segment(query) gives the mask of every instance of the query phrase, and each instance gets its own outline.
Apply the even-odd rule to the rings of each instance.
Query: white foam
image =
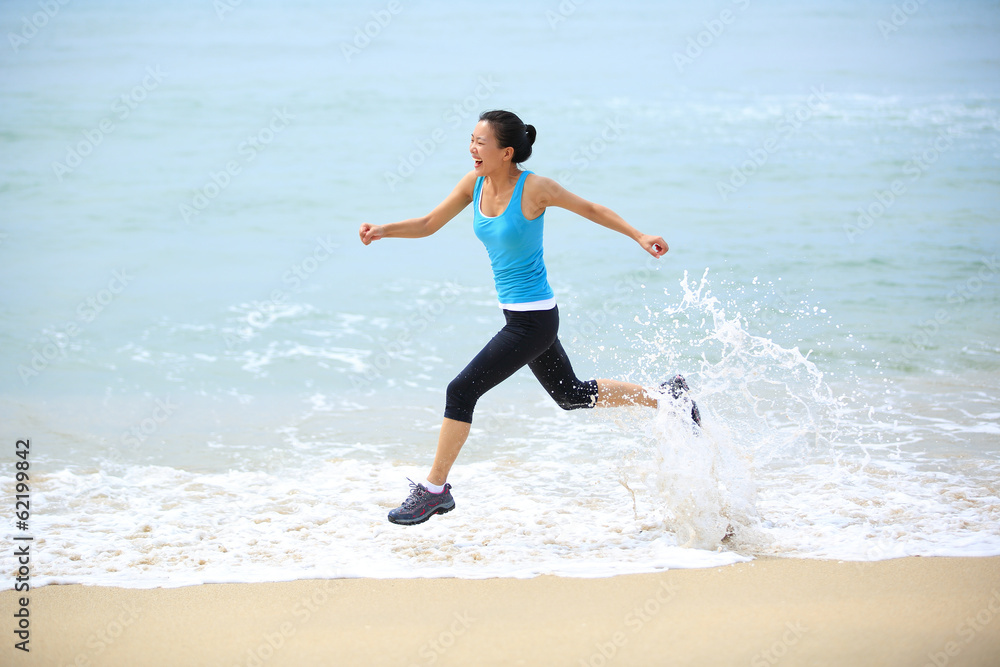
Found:
[[[768,338],[752,335],[744,317],[728,315],[724,306],[708,292],[707,273],[698,284],[682,280],[682,299],[660,311],[649,310],[642,344],[648,352],[643,367],[668,368],[684,365],[679,348],[701,355],[700,372],[689,376],[693,398],[700,403],[705,429],[693,429],[681,417],[691,408],[683,401],[664,411],[645,427],[647,442],[626,452],[621,470],[622,482],[637,491],[637,502],[660,511],[669,529],[691,545],[717,547],[728,529],[735,534],[725,545],[746,553],[871,560],[901,555],[996,554],[1000,548],[1000,513],[995,456],[963,464],[940,446],[942,437],[994,432],[989,412],[976,416],[963,409],[973,402],[957,396],[951,408],[935,401],[940,417],[925,418],[926,404],[880,414],[885,409],[865,402],[885,393],[877,388],[841,397],[828,386],[820,369],[796,348],[784,349]]]
[[[224,581],[273,581],[312,577],[526,577],[544,574],[594,577],[681,567],[714,566],[748,559],[737,553],[682,548],[670,532],[634,518],[628,493],[620,486],[603,484],[599,463],[589,466],[471,464],[455,476],[457,510],[416,528],[390,525],[384,515],[409,493],[404,477],[420,478],[425,470],[336,460],[285,475],[262,472],[196,473],[158,466],[136,466],[119,476],[98,472],[61,472],[35,480],[36,503],[47,508],[32,520],[35,539],[34,584],[80,583],[137,587],[175,586]]]
[[[691,435],[664,411],[649,424],[656,438],[668,433],[676,448],[644,452],[659,463],[643,481],[633,476],[628,489],[609,480],[607,470],[644,467],[642,460],[505,461],[459,464],[452,473],[457,510],[416,527],[389,525],[384,515],[408,494],[405,478],[421,479],[426,468],[349,460],[314,460],[309,465],[284,471],[237,471],[204,474],[160,466],[131,466],[118,473],[64,470],[34,479],[34,504],[43,509],[32,516],[34,584],[77,583],[141,587],[342,577],[528,577],[542,574],[595,577],[689,567],[711,567],[745,560],[760,554],[869,561],[908,555],[994,555],[1000,553],[1000,494],[957,473],[919,472],[911,460],[851,466],[836,462],[773,463],[752,469],[717,432]],[[13,567],[10,554],[3,554],[3,567]],[[721,541],[730,526],[736,536]]]
[[[390,525],[384,516],[409,493],[404,478],[423,479],[439,414],[415,408],[401,419],[378,405],[350,404],[350,423],[379,419],[382,426],[412,420],[410,436],[394,435],[391,442],[335,443],[322,434],[345,410],[338,398],[314,391],[303,397],[304,413],[269,430],[283,435],[284,447],[246,452],[245,470],[195,472],[164,465],[100,464],[99,468],[38,466],[56,472],[34,476],[32,530],[36,538],[33,583],[79,583],[145,587],[232,581],[274,581],[316,577],[452,577],[605,576],[682,567],[711,567],[765,555],[869,561],[908,555],[1000,555],[1000,463],[995,454],[996,378],[982,377],[960,393],[938,398],[932,389],[844,383],[854,394],[838,395],[808,356],[750,332],[746,320],[711,296],[706,276],[697,284],[684,280],[681,300],[647,311],[636,348],[644,356],[638,365],[662,381],[663,368],[698,368],[687,376],[705,428],[694,429],[684,400],[658,411],[561,412],[542,394],[524,400],[513,382],[491,394],[473,427],[473,441],[451,475],[458,509],[415,528]],[[317,353],[300,345],[268,348],[260,360],[265,365],[285,354]],[[0,566],[14,569],[11,553],[4,553]]]

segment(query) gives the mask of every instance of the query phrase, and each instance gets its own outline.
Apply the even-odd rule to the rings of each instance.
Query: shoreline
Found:
[[[30,654],[14,649],[10,638],[0,651],[0,663],[12,665],[244,665],[562,665],[583,666],[680,664],[719,665],[989,665],[1000,656],[1000,556],[988,557],[909,557],[872,563],[772,558],[711,568],[589,579],[542,576],[530,579],[337,579],[244,584],[208,584],[176,588],[137,589],[76,585],[49,585],[30,591]],[[9,639],[20,594],[10,590],[0,593]]]

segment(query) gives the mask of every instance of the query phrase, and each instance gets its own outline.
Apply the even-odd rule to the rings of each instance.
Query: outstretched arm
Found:
[[[373,241],[384,238],[421,238],[433,234],[461,212],[472,200],[476,176],[471,170],[460,181],[446,199],[427,215],[398,222],[381,225],[373,225],[365,222],[360,226],[359,235],[363,244],[368,245]]]
[[[551,179],[536,175],[532,198],[537,207],[542,210],[550,205],[566,209],[596,223],[632,238],[654,257],[660,257],[668,251],[668,246],[662,237],[641,233],[608,207],[588,201],[572,193]]]

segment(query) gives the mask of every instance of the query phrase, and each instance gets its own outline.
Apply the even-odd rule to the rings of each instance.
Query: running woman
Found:
[[[424,483],[410,482],[410,496],[387,516],[390,522],[405,525],[421,524],[435,514],[450,512],[455,506],[447,476],[470,432],[474,409],[479,398],[526,365],[563,410],[640,405],[657,409],[661,397],[686,398],[688,386],[680,375],[651,391],[636,384],[609,379],[579,380],[557,336],[559,316],[554,294],[547,280],[542,244],[544,212],[551,206],[563,208],[633,239],[651,256],[659,258],[669,250],[664,238],[641,233],[607,207],[584,200],[552,180],[519,168],[530,157],[537,130],[509,111],[495,110],[482,113],[472,134],[469,148],[475,167],[461,179],[448,197],[426,216],[384,225],[361,224],[359,234],[364,245],[383,238],[422,238],[435,233],[473,202],[474,206],[474,232],[487,248],[505,325],[447,387],[445,411],[434,461]],[[692,419],[700,426],[698,407],[691,401]]]

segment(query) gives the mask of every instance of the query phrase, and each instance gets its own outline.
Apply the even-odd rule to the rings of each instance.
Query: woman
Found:
[[[383,238],[419,238],[431,235],[474,202],[474,232],[487,248],[506,325],[448,386],[445,411],[434,461],[425,484],[412,483],[410,496],[387,516],[390,522],[406,525],[422,523],[435,514],[449,512],[456,506],[446,478],[469,434],[475,405],[481,396],[526,364],[553,398],[564,409],[641,405],[656,408],[668,390],[675,400],[689,389],[680,375],[660,386],[660,391],[651,393],[639,385],[608,379],[582,381],[577,378],[558,338],[558,311],[543,262],[542,241],[544,211],[551,206],[563,208],[631,238],[655,258],[669,250],[664,238],[640,233],[610,209],[578,197],[555,182],[519,168],[530,156],[537,131],[508,110],[483,112],[473,132],[469,148],[475,168],[464,176],[448,197],[428,215],[386,225],[361,224],[359,235],[365,245]],[[697,407],[692,403],[692,418],[700,425]]]

